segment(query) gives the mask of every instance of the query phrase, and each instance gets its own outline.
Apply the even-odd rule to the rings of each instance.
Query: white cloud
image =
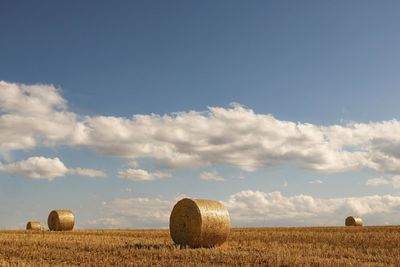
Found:
[[[24,85],[0,81],[0,153],[5,154],[11,151],[53,145],[86,146],[104,154],[132,158],[150,158],[156,161],[161,169],[170,168],[194,168],[218,164],[227,165],[250,171],[286,162],[295,162],[307,169],[325,171],[346,171],[364,168],[369,168],[386,173],[400,174],[400,121],[394,120],[364,123],[348,123],[344,125],[332,125],[324,126],[305,123],[279,120],[268,114],[258,114],[248,108],[235,104],[228,108],[211,107],[205,112],[191,111],[160,115],[135,115],[131,118],[107,116],[84,116],[68,111],[67,101],[60,95],[60,90],[51,85]],[[133,173],[137,173],[138,167],[132,166]]]
[[[367,225],[388,223],[395,224],[400,220],[400,196],[384,195],[377,195],[357,197],[331,198],[317,198],[307,195],[284,196],[281,192],[266,192],[247,190],[231,195],[224,203],[228,208],[233,226],[289,226],[312,225],[343,225],[345,218],[349,215],[357,215],[362,217]],[[169,217],[173,205],[184,196],[180,196],[170,200],[165,200],[158,198],[118,198],[102,204],[102,214],[96,219],[98,226],[93,220],[90,227],[141,228],[168,227]],[[109,223],[109,218],[114,218]]]
[[[371,186],[392,185],[395,188],[400,188],[400,176],[393,176],[391,177],[386,177],[388,178],[381,177],[368,179],[366,183],[366,185]]]
[[[160,179],[171,176],[171,174],[164,172],[148,172],[147,170],[141,169],[136,169],[130,168],[125,170],[117,172],[120,178],[124,178],[129,180],[138,181],[150,181]]]
[[[398,176],[394,176],[390,178],[390,181],[393,187],[396,188],[400,188],[400,176],[396,175]]]
[[[129,161],[129,167],[134,168],[136,169],[140,167],[140,166],[139,162],[135,161],[131,161],[130,163]]]
[[[157,198],[142,198],[130,198],[124,199],[118,198],[109,202],[103,203],[103,211],[106,216],[105,218],[113,218],[113,225],[121,228],[138,227],[143,228],[166,227],[172,207],[173,203],[172,201],[164,200]]]
[[[130,193],[132,192],[132,188],[126,188],[122,191]]]
[[[107,175],[102,171],[94,169],[76,168],[70,168],[69,171],[70,174],[74,174],[79,176],[96,177],[103,177]]]
[[[200,174],[200,179],[204,180],[221,181],[225,181],[225,178],[218,173],[217,171],[213,170],[214,171],[207,172],[205,171]]]
[[[28,85],[9,83],[0,80],[0,153],[5,154],[10,151],[33,148],[38,145],[53,145],[59,142],[70,145],[78,144],[83,142],[85,128],[82,122],[78,122],[78,115],[67,111],[67,104],[60,94],[60,91],[52,85]]]
[[[31,177],[37,179],[45,179],[52,180],[53,178],[63,176],[67,174],[68,168],[64,164],[59,158],[30,157],[28,159],[13,163],[5,164],[0,165],[0,171],[5,172],[11,173],[15,173]]]
[[[269,224],[273,223],[291,225],[342,225],[345,217],[350,214],[358,215],[368,219],[372,222],[383,223],[388,220],[392,221],[400,219],[400,196],[390,196],[392,195],[338,198],[323,199],[305,195],[297,195],[288,197],[284,196],[279,192],[274,192],[268,193],[248,190],[239,192],[231,196],[226,204],[230,212],[232,219],[236,225],[242,225],[251,224],[258,225]]]
[[[226,109],[217,107],[209,108],[208,112],[198,112],[192,111],[160,116],[156,115],[136,115],[131,119],[116,117],[99,116],[86,118],[84,123],[88,130],[85,144],[102,153],[124,157],[141,158],[152,158],[158,160],[161,168],[194,168],[216,164],[220,164],[234,166],[244,170],[251,171],[284,162],[296,162],[308,169],[326,171],[346,171],[367,168],[390,173],[400,173],[400,153],[396,154],[388,143],[400,147],[400,134],[392,134],[400,131],[400,121],[385,121],[376,123],[323,126],[279,120],[268,114],[256,114],[251,110],[237,105]],[[105,127],[111,131],[102,131]]]
[[[64,164],[59,158],[32,157],[28,158],[28,159],[12,163],[4,164],[0,164],[0,172],[14,173],[30,177],[36,179],[44,179],[53,180],[54,178],[64,176],[70,173],[82,176],[96,177],[97,176],[102,176],[106,175],[102,172],[97,170],[89,169],[75,168],[77,169],[68,169]]]
[[[367,180],[366,185],[371,186],[377,186],[389,184],[390,182],[386,179],[382,177],[377,177],[379,178],[372,178]]]
[[[322,180],[317,179],[309,181],[309,184],[321,184],[324,182],[320,181]]]
[[[108,218],[98,218],[87,221],[84,225],[84,227],[89,228],[108,229],[112,229],[121,228],[121,220],[114,218],[106,217]]]

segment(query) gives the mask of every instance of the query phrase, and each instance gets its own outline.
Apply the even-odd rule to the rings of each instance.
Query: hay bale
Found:
[[[197,247],[213,247],[217,245],[220,245],[225,242],[229,234],[230,228],[230,219],[228,211],[225,206],[219,202],[210,200],[184,198],[175,204],[170,217],[170,233],[171,237],[175,243],[182,246]]]
[[[51,231],[69,231],[73,230],[74,225],[75,221],[73,212],[69,210],[54,210],[52,211],[51,211],[48,217],[48,226]]]
[[[348,226],[363,226],[363,220],[361,218],[353,216],[350,216],[345,219],[345,225]]]
[[[40,222],[36,221],[29,221],[26,226],[26,230],[39,231],[41,230],[41,226]]]

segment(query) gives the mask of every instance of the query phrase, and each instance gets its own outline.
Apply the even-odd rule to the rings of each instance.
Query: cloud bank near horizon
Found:
[[[210,107],[204,112],[190,111],[159,115],[135,115],[130,118],[110,116],[85,116],[69,111],[67,102],[62,96],[60,90],[51,85],[26,85],[0,81],[0,153],[6,155],[13,151],[32,149],[36,147],[64,145],[71,146],[86,146],[99,153],[132,159],[147,158],[154,160],[156,166],[160,171],[150,172],[140,169],[129,169],[121,172],[119,176],[135,180],[153,180],[165,176],[169,176],[167,172],[179,168],[195,168],[219,164],[235,167],[248,172],[287,162],[293,162],[308,170],[341,172],[366,168],[390,174],[400,174],[400,121],[395,119],[386,121],[363,123],[349,123],[345,125],[317,125],[306,123],[279,120],[269,114],[257,114],[252,110],[235,103],[228,108]]]
[[[224,203],[228,209],[231,217],[232,226],[273,226],[277,225],[290,226],[300,226],[304,225],[313,226],[340,226],[344,224],[344,219],[350,215],[361,216],[367,225],[397,223],[400,219],[400,196],[384,195],[377,195],[357,197],[333,198],[317,198],[307,195],[284,196],[280,191],[268,192],[245,190],[231,195]],[[104,202],[102,206],[102,213],[99,218],[88,221],[83,227],[114,228],[149,228],[168,227],[169,216],[173,206],[181,196],[170,200],[166,200],[158,198],[117,198],[109,202]]]

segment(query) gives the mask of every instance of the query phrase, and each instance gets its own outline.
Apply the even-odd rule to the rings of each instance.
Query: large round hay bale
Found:
[[[216,201],[200,199],[192,199],[184,198],[175,204],[170,217],[170,231],[171,237],[175,243],[182,246],[197,247],[211,247],[220,245],[226,241],[230,231],[230,219],[228,211],[224,205]]]
[[[41,226],[40,222],[36,221],[29,221],[26,226],[26,230],[30,230],[39,231],[41,230]]]
[[[345,225],[348,226],[363,226],[363,220],[361,218],[353,216],[350,216],[345,219]]]
[[[51,211],[48,217],[48,226],[51,231],[68,231],[73,230],[75,220],[73,212],[69,210],[55,210]]]

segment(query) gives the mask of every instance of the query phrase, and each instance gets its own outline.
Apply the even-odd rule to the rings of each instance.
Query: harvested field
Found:
[[[167,230],[91,230],[67,232],[52,232],[0,231],[0,266],[15,265],[23,266],[54,265],[82,265],[103,266],[107,265],[154,266],[201,266],[207,265],[278,266],[398,266],[400,259],[400,227],[387,226],[385,227],[326,227],[304,228],[257,228],[233,229],[226,243],[219,247],[211,249],[181,249],[174,245]]]

